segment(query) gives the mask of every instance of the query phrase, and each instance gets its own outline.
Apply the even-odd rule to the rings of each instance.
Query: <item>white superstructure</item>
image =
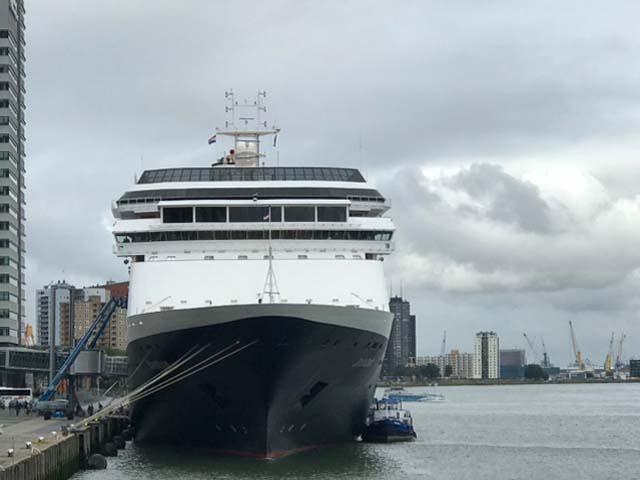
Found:
[[[379,332],[388,337],[390,322],[388,315],[374,315],[370,318],[384,318],[384,325],[367,324],[365,311],[388,312],[388,295],[383,272],[383,257],[393,251],[392,237],[394,229],[391,219],[384,216],[389,207],[387,201],[355,169],[304,167],[264,167],[258,141],[263,134],[278,134],[279,130],[260,123],[258,129],[239,129],[232,123],[216,134],[232,136],[235,141],[233,150],[212,167],[151,170],[143,173],[136,185],[113,204],[115,253],[131,262],[128,310],[129,341],[151,333],[152,328],[144,321],[156,315],[193,319],[199,315],[178,316],[179,312],[243,306],[258,308],[277,303],[281,312],[285,306],[327,306],[335,308],[363,310],[351,318],[364,318],[358,328]],[[231,94],[231,106],[236,109],[240,107]],[[260,111],[264,108],[259,101],[253,105]]]

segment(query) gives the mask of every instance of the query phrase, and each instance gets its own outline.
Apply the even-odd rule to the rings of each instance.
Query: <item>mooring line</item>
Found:
[[[258,342],[257,339],[219,358],[215,358],[239,343],[238,341],[211,355],[203,360],[170,378],[166,379],[162,382],[152,387],[152,385],[190,360],[199,354],[211,344],[208,344],[189,355],[189,354],[195,347],[193,347],[179,360],[139,387],[128,395],[116,401],[113,405],[98,412],[94,415],[83,420],[87,423],[115,411],[122,406],[126,406],[164,389],[222,361],[242,351]]]
[[[166,380],[162,385],[158,385],[146,392],[143,392],[138,396],[129,399],[125,404],[132,403],[153,394],[185,379],[230,357],[253,345],[259,341],[255,340],[217,359],[213,360],[211,359],[217,355],[213,355],[193,366],[188,370],[196,369],[188,373],[186,372],[181,372],[171,379]],[[201,366],[204,362],[209,362],[202,366]]]
[[[191,366],[175,374],[175,376],[166,379],[159,384],[145,390],[141,392],[133,392],[125,397],[129,400],[136,396],[144,394],[151,390],[157,390],[157,389],[165,386],[166,384],[196,368],[206,362],[220,355],[231,348],[235,347],[239,342],[237,341],[230,345],[215,353],[194,365]]]

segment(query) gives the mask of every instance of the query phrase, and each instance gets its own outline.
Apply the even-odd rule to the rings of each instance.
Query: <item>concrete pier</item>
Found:
[[[16,417],[15,412],[0,411],[0,421],[2,433],[0,437],[0,480],[65,480],[81,468],[86,467],[90,455],[94,453],[105,453],[103,450],[106,443],[112,441],[114,436],[119,435],[128,425],[128,416],[108,416],[86,424],[81,418],[74,421],[63,419],[46,420],[35,415],[28,417]],[[63,429],[71,424],[75,426],[71,429]],[[9,449],[13,449],[13,456],[8,455]],[[30,449],[26,445],[27,441],[32,443]]]

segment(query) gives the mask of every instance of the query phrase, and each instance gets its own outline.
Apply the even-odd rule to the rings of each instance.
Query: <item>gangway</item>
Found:
[[[103,332],[117,308],[126,308],[127,302],[127,297],[112,297],[100,311],[95,320],[87,331],[72,350],[61,367],[51,380],[45,392],[39,397],[39,401],[49,401],[52,397],[63,378],[80,353],[88,344],[89,348],[94,348],[99,338]]]

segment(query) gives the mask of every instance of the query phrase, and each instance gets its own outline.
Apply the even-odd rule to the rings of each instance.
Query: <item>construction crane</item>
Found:
[[[612,332],[609,344],[608,352],[605,359],[604,365],[604,369],[606,373],[612,372],[613,361],[614,349],[614,332]]]
[[[584,366],[580,349],[577,342],[572,322],[573,321],[569,321],[572,345],[574,354],[575,361],[575,365],[579,370],[584,370]]]
[[[546,346],[543,337],[541,337],[541,342],[543,355],[542,362],[542,367],[547,368],[551,366],[548,355]]]
[[[441,350],[440,355],[443,356],[446,354],[446,334],[447,334],[446,330],[444,330],[442,342],[441,346]]]
[[[622,333],[620,339],[618,347],[618,351],[616,356],[615,367],[616,370],[623,367],[622,358],[623,344],[626,337],[626,334]]]
[[[536,363],[540,364],[539,357],[540,357],[536,348],[534,344],[527,335],[526,333],[523,333],[523,335],[528,344],[533,356]]]
[[[23,342],[25,346],[34,346],[35,344],[35,339],[33,334],[33,330],[30,324],[26,324],[24,333],[23,338]]]

